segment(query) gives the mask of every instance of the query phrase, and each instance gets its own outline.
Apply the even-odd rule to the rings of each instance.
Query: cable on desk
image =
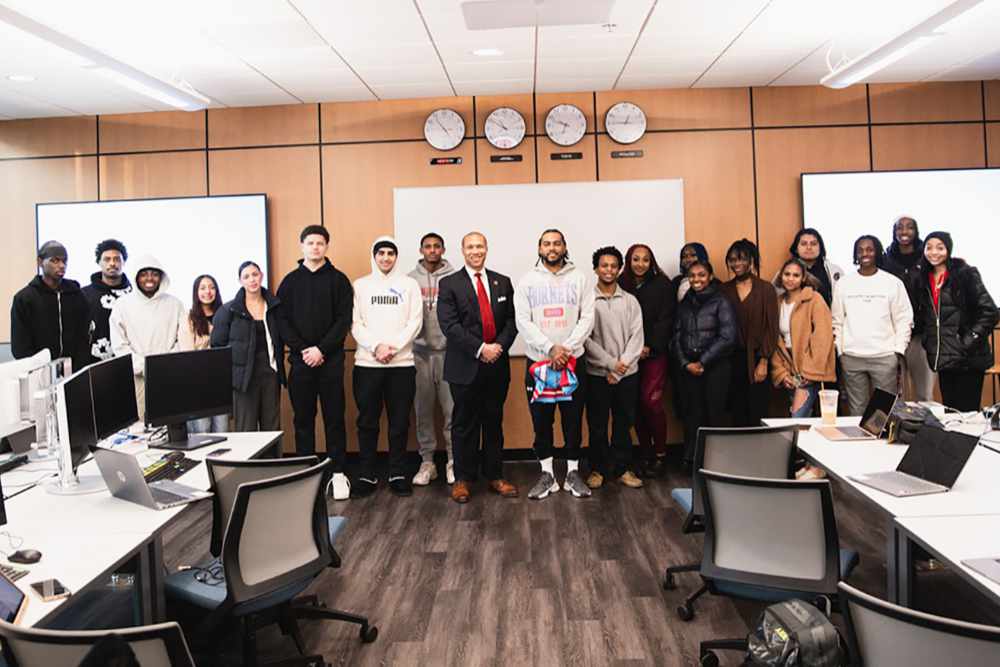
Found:
[[[8,531],[0,531],[0,536],[6,537],[10,551],[6,551],[0,547],[0,553],[6,558],[8,558],[10,553],[19,550],[23,544],[23,538],[17,535],[13,535]]]

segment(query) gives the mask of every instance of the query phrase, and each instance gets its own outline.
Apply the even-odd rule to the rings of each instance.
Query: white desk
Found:
[[[916,517],[948,517],[997,514],[1000,510],[1000,455],[984,447],[977,447],[963,471],[950,492],[905,498],[899,498],[853,481],[848,476],[896,469],[907,449],[906,445],[889,445],[884,440],[872,441],[836,442],[828,440],[813,430],[800,430],[798,440],[798,447],[802,454],[879,510],[886,527],[886,558],[888,574],[887,588],[889,600],[908,606],[912,575],[912,558],[893,519]],[[818,425],[820,420],[765,419],[764,423],[769,426],[804,424]],[[837,425],[858,425],[858,417],[840,417]]]
[[[172,520],[187,509],[188,505],[162,510],[155,510],[113,497],[106,491],[81,496],[63,496],[50,494],[40,485],[10,499],[6,504],[8,523],[3,530],[23,539],[23,548],[34,548],[42,552],[42,559],[36,564],[15,566],[28,568],[31,572],[16,583],[30,599],[22,624],[27,625],[43,624],[67,601],[41,602],[29,588],[30,583],[49,578],[57,578],[75,594],[95,584],[102,585],[110,574],[126,562],[138,556],[137,586],[140,586],[144,621],[151,622],[162,618],[164,608],[161,534]],[[219,458],[241,460],[259,457],[270,448],[280,449],[281,432],[225,433],[228,439],[223,443],[184,453],[187,457],[202,460],[213,450],[224,447],[232,450]],[[207,491],[209,483],[206,465],[201,464],[181,476],[177,481]],[[80,466],[80,474],[100,475],[96,463],[91,461]],[[0,537],[0,548],[7,550],[6,540]]]
[[[1000,603],[1000,583],[995,582],[961,563],[966,559],[1000,557],[1000,514],[987,515],[979,514],[960,517],[929,517],[897,519],[895,523],[903,541],[901,548],[908,552],[917,544],[943,562],[977,589],[995,602]],[[905,585],[912,585],[911,577],[906,577]]]

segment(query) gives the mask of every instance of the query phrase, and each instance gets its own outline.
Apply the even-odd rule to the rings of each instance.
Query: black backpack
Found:
[[[748,647],[747,664],[764,667],[841,667],[847,663],[839,634],[836,628],[818,608],[802,600],[794,599],[769,606],[761,615],[757,627],[748,637]]]

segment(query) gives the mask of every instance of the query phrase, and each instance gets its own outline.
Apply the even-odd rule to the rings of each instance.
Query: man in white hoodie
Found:
[[[584,345],[594,326],[595,296],[591,278],[569,261],[565,239],[561,231],[550,228],[541,235],[538,245],[538,259],[534,268],[521,279],[515,291],[515,308],[517,327],[526,344],[526,388],[534,432],[534,449],[541,466],[541,476],[528,494],[529,499],[543,499],[560,488],[553,475],[553,424],[557,404],[560,412],[567,469],[565,488],[576,497],[586,497],[592,495],[578,470],[580,450],[582,419],[586,388],[586,363],[584,357]],[[535,362],[548,361],[551,370],[562,371],[572,357],[576,359],[575,373],[579,384],[569,400],[552,403],[531,400],[536,384],[530,369]]]
[[[109,319],[111,347],[115,356],[131,354],[135,377],[136,395],[140,419],[144,418],[144,361],[146,355],[172,352],[179,350],[179,333],[186,320],[186,311],[181,301],[167,292],[170,285],[169,277],[162,264],[152,255],[145,255],[135,260],[136,270],[133,291],[114,302]]]
[[[413,343],[423,324],[423,303],[419,285],[414,279],[397,271],[398,248],[393,238],[381,235],[372,246],[372,272],[354,282],[354,300],[352,334],[357,343],[353,376],[353,391],[358,410],[357,425],[360,455],[360,472],[356,482],[350,487],[352,496],[359,497],[371,494],[377,487],[375,464],[382,407],[385,403],[389,430],[389,488],[395,495],[403,496],[412,494],[412,485],[404,470],[410,412],[415,394],[415,376]]]
[[[449,385],[444,378],[444,367],[446,340],[438,321],[437,308],[440,280],[456,271],[444,256],[445,246],[443,238],[437,233],[431,232],[424,235],[420,242],[421,259],[409,274],[419,284],[423,300],[423,326],[413,345],[416,374],[416,392],[414,402],[416,422],[416,436],[422,463],[412,481],[414,485],[425,486],[438,477],[437,469],[433,459],[437,446],[434,415],[436,403],[440,403],[444,420],[443,431],[447,451],[446,479],[449,485],[455,481],[451,432],[454,404]]]
[[[854,259],[859,271],[844,276],[835,286],[831,310],[835,343],[843,372],[842,380],[846,392],[851,415],[862,415],[875,387],[898,394],[900,362],[907,350],[913,324],[913,312],[905,286],[896,276],[882,269],[884,254],[880,241],[875,236],[865,235],[856,240],[854,247]]]

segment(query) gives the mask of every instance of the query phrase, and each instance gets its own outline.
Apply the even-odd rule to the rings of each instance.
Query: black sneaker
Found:
[[[377,489],[377,479],[373,478],[358,477],[350,487],[350,494],[352,498],[359,498],[368,496],[374,493]]]
[[[398,496],[408,496],[412,495],[412,485],[410,480],[404,476],[391,476],[388,481],[389,487],[392,493]]]

